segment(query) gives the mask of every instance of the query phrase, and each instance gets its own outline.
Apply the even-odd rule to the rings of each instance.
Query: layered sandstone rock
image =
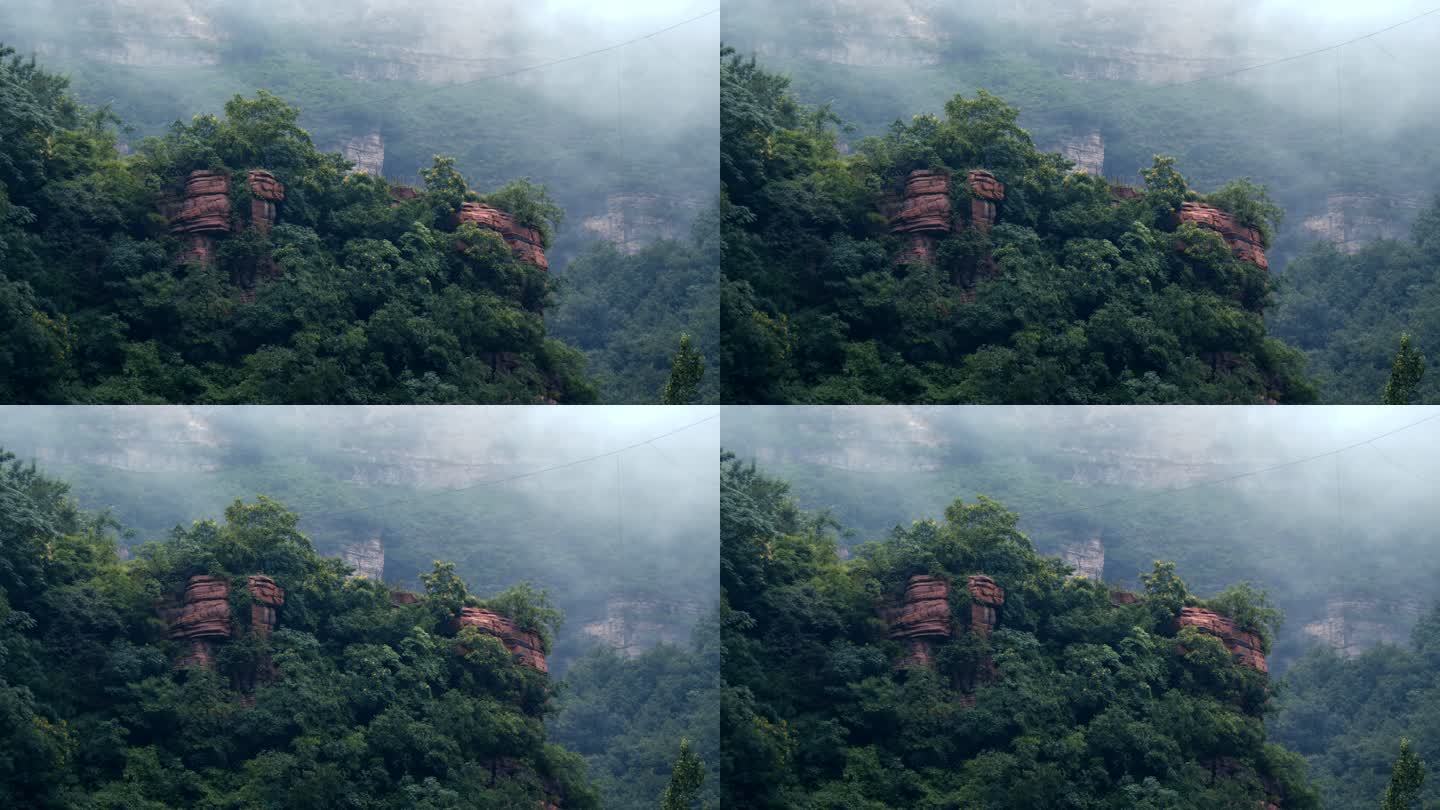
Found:
[[[1178,225],[1189,222],[1219,234],[1237,258],[1268,270],[1268,261],[1265,255],[1262,236],[1257,229],[1239,225],[1231,215],[1220,209],[1199,202],[1183,202],[1177,217]]]
[[[398,590],[392,590],[390,593],[390,601],[393,606],[401,606],[415,604],[420,601],[420,596],[413,592]]]
[[[385,559],[383,542],[380,536],[376,535],[367,539],[351,544],[342,551],[342,558],[345,563],[353,568],[352,578],[369,578],[377,581],[382,579]]]
[[[967,176],[967,185],[971,194],[971,202],[970,223],[975,229],[987,233],[997,221],[997,203],[1005,200],[1005,188],[992,173],[984,170],[973,170]]]
[[[1140,597],[1136,594],[1132,592],[1117,589],[1110,591],[1109,596],[1110,603],[1114,606],[1122,606],[1135,604],[1140,601]]]
[[[247,182],[251,195],[251,226],[263,233],[268,233],[276,222],[277,214],[276,204],[285,198],[284,186],[268,171],[260,170],[252,170],[247,175]]]
[[[254,575],[247,578],[247,588],[251,597],[251,632],[261,636],[269,636],[278,624],[277,609],[283,605],[285,597],[284,591],[269,576]]]
[[[193,668],[214,669],[214,644],[232,637],[232,628],[230,618],[229,583],[221,578],[198,575],[190,578],[178,610],[166,611],[170,619],[170,639],[187,642],[187,649],[175,663],[176,668]]]
[[[890,220],[891,234],[927,233],[944,234],[951,231],[950,177],[943,173],[927,170],[915,170],[910,173],[906,183],[903,200],[898,211]]]
[[[185,246],[178,259],[181,262],[194,262],[208,264],[213,261],[216,237],[231,231],[230,179],[226,174],[201,170],[190,172],[181,197],[162,200],[161,209],[168,219],[170,233],[184,238]]]
[[[998,624],[998,610],[1005,602],[1005,591],[989,577],[984,575],[976,575],[968,578],[967,587],[971,600],[970,630],[978,635],[988,638]]]
[[[1268,671],[1263,645],[1257,634],[1239,629],[1231,619],[1208,609],[1196,607],[1184,607],[1175,622],[1174,628],[1176,632],[1186,627],[1193,627],[1220,640],[1238,663],[1264,673]]]
[[[508,618],[490,610],[465,606],[458,617],[454,620],[452,629],[457,632],[465,627],[473,627],[488,635],[498,638],[510,653],[516,657],[522,665],[528,666],[543,673],[548,671],[542,643],[538,634],[521,630]]]
[[[902,601],[899,606],[882,608],[881,615],[889,624],[888,638],[907,642],[908,654],[898,663],[901,667],[933,665],[932,646],[936,640],[950,638],[952,634],[949,600],[949,584],[939,578],[923,575],[915,575],[910,578]]]
[[[500,234],[519,259],[543,270],[548,270],[548,261],[544,253],[543,238],[538,230],[518,224],[512,215],[486,204],[475,202],[464,202],[455,218],[456,226],[469,222]]]

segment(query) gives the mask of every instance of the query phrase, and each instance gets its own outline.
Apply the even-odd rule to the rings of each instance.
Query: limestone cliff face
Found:
[[[646,245],[661,239],[679,239],[685,236],[684,225],[692,221],[703,205],[699,199],[682,195],[631,192],[607,195],[605,212],[585,219],[580,223],[585,231],[599,238],[614,243],[623,253],[634,254]]]
[[[1054,150],[1075,164],[1074,172],[1100,176],[1104,175],[1105,143],[1101,133],[1097,129],[1086,133],[1062,137],[1056,145]]]
[[[383,580],[383,575],[385,558],[382,538],[377,534],[369,538],[346,546],[342,552],[341,557],[345,563],[355,569],[351,576],[355,578],[367,578],[379,581]]]
[[[1073,576],[1079,578],[1086,578],[1102,582],[1105,562],[1105,547],[1098,532],[1088,539],[1071,542],[1062,547],[1061,558],[1075,569]]]
[[[1345,657],[1354,657],[1379,643],[1404,644],[1408,637],[1409,629],[1423,612],[1423,604],[1417,599],[1389,600],[1372,597],[1338,597],[1327,600],[1324,617],[1308,623],[1302,627],[1302,632],[1307,636],[1334,649]]]
[[[583,633],[617,650],[627,657],[635,657],[659,643],[682,644],[687,640],[689,631],[701,612],[700,604],[694,602],[612,597],[607,600],[605,618],[582,625]]]
[[[835,64],[870,67],[890,67],[936,65],[943,61],[945,47],[951,37],[937,17],[944,8],[931,0],[901,0],[879,3],[869,0],[835,0],[822,3],[799,3],[787,9],[782,25],[776,27],[790,35],[770,37],[752,44],[762,58],[797,58]]]
[[[1352,191],[1348,192],[1335,192],[1327,195],[1324,212],[1307,218],[1301,223],[1304,231],[1315,238],[1334,243],[1343,252],[1353,254],[1369,243],[1383,239],[1400,239],[1406,236],[1410,226],[1425,203],[1423,195]]]
[[[119,420],[104,427],[102,441],[67,445],[61,447],[37,446],[32,449],[35,459],[41,463],[91,465],[136,472],[208,472],[220,469],[227,443],[203,411],[189,406],[174,406],[161,409],[145,409],[145,419]]]
[[[354,164],[354,172],[380,177],[383,173],[385,154],[385,141],[380,131],[374,131],[367,134],[354,136],[340,143],[339,150],[346,159]]]
[[[944,468],[945,437],[921,409],[897,406],[881,410],[863,409],[859,412],[840,409],[834,410],[826,421],[814,427],[813,443],[792,440],[754,448],[753,452],[758,462],[768,465],[791,464],[809,464],[856,472],[898,472],[935,471]],[[791,439],[803,439],[804,434]]]
[[[224,37],[214,21],[213,0],[115,0],[105,3],[88,3],[75,0],[16,0],[12,10],[18,19],[8,20],[0,10],[0,28],[5,23],[23,30],[46,19],[63,21],[70,34],[65,39],[46,37],[27,44],[42,58],[83,59],[118,65],[160,67],[206,66],[220,64]]]

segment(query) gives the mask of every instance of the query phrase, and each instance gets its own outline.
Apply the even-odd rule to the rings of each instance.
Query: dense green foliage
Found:
[[[555,742],[584,755],[605,807],[611,810],[653,810],[670,784],[677,785],[676,802],[687,785],[696,788],[679,807],[715,807],[719,797],[719,735],[718,731],[720,654],[718,625],[713,612],[697,626],[689,647],[661,644],[629,660],[610,648],[598,648],[577,660],[567,671],[558,714],[548,727]],[[690,757],[688,765],[680,754],[681,741],[685,740]]]
[[[1397,797],[1413,796],[1419,803],[1383,804],[1387,807],[1440,808],[1440,786],[1415,765],[1440,761],[1440,607],[1433,607],[1414,628],[1409,646],[1381,645],[1349,660],[1328,649],[1316,648],[1291,668],[1286,677],[1282,709],[1272,725],[1277,740],[1306,757],[1328,808],[1379,807],[1388,788],[1394,786]],[[1400,741],[1407,740],[1417,762],[1406,765]]]
[[[1408,333],[1413,351],[1430,355],[1440,343],[1440,283],[1434,270],[1440,265],[1440,198],[1436,198],[1414,223],[1409,240],[1381,240],[1366,245],[1349,255],[1328,244],[1317,244],[1290,263],[1286,276],[1287,290],[1271,321],[1275,334],[1305,352],[1319,381],[1323,400],[1336,403],[1381,402],[1396,356],[1400,336]],[[1418,381],[1411,394],[1414,402],[1440,401],[1440,381],[1434,375]]]
[[[921,520],[861,547],[849,562],[838,558],[834,521],[798,510],[785,483],[733,458],[722,458],[723,775],[726,807],[882,808],[1230,808],[1252,810],[1270,794],[1288,808],[1319,807],[1298,756],[1267,742],[1262,717],[1271,708],[1265,676],[1236,664],[1217,640],[1186,630],[1177,638],[1171,626],[1182,605],[1196,602],[1170,565],[1157,565],[1146,583],[1146,598],[1135,605],[1113,607],[1103,584],[1067,578],[1064,564],[1040,556],[1016,526],[1017,517],[989,499],[947,506],[943,521]],[[899,596],[909,576],[923,573],[961,582],[969,574],[988,573],[1006,592],[997,630],[988,638],[962,630],[933,645],[934,667],[893,668],[902,646],[886,639],[876,605]],[[1245,608],[1263,637],[1271,632],[1264,603],[1245,604],[1254,594],[1236,590],[1221,599],[1231,609]],[[989,660],[997,670],[993,683],[977,675]],[[968,600],[961,588],[952,590],[952,609]]]
[[[296,526],[297,516],[266,498],[230,505],[223,522],[199,521],[120,560],[113,520],[79,511],[63,484],[12,461],[0,469],[0,736],[0,802],[10,807],[144,808],[225,807],[510,808],[537,804],[546,793],[563,795],[565,807],[599,807],[578,756],[546,741],[543,717],[554,709],[547,677],[515,663],[498,641],[465,630],[463,650],[449,636],[450,598],[476,602],[444,567],[437,567],[428,600],[394,607],[383,584],[347,578],[343,563],[322,558]],[[275,634],[259,635],[240,619],[235,636],[218,647],[215,670],[170,668],[181,645],[168,641],[155,604],[201,573],[227,578],[265,573],[287,592]],[[233,588],[232,615],[247,616],[243,588]],[[271,660],[278,677],[256,677]],[[525,596],[514,592],[500,597],[518,604]]]
[[[564,269],[562,305],[547,319],[552,334],[584,352],[606,403],[663,402],[663,392],[682,333],[691,336],[692,345],[708,371],[699,379],[693,402],[719,402],[719,327],[717,314],[719,238],[712,209],[696,222],[689,240],[659,240],[629,255],[610,243],[598,243],[583,252]]]
[[[1262,269],[1236,259],[1217,234],[1172,222],[1182,201],[1201,198],[1164,157],[1145,172],[1145,193],[1131,199],[1115,198],[1104,179],[1070,173],[1063,157],[1038,151],[1014,109],[988,92],[947,101],[944,116],[920,115],[841,153],[829,108],[807,108],[791,96],[788,80],[734,54],[722,52],[721,184],[724,267],[720,298],[726,402],[843,402],[1206,403],[1305,402],[1315,395],[1300,371],[1300,355],[1267,335],[1261,311],[1272,300],[1272,281]],[[940,242],[933,262],[894,266],[902,241],[889,235],[878,208],[883,193],[896,192],[913,169],[939,169],[961,176],[971,169],[988,169],[1007,187],[997,226],[987,234],[970,228]],[[1239,180],[1204,198],[1269,233],[1279,211],[1258,185]],[[963,183],[952,183],[953,208],[969,210]]]
[[[546,336],[540,311],[551,297],[553,282],[546,274],[517,260],[499,238],[464,226],[455,237],[446,232],[462,199],[475,197],[448,158],[425,172],[426,193],[394,206],[385,181],[347,173],[343,158],[319,152],[296,123],[297,111],[269,93],[229,101],[223,119],[204,114],[140,145],[134,157],[120,158],[104,114],[84,112],[65,92],[65,81],[13,57],[0,66],[5,137],[1,165],[0,284],[6,352],[0,360],[0,393],[6,401],[225,402],[533,402],[547,397],[580,403],[596,398],[577,352]],[[243,171],[267,168],[287,187],[277,227],[268,233],[246,228],[220,241],[215,261],[175,263],[181,240],[169,236],[155,209],[196,168],[233,173],[232,210],[249,211]],[[494,192],[529,217],[553,218],[559,213],[540,188],[520,182]],[[518,369],[499,373],[485,356],[508,352],[520,358]],[[279,279],[263,281],[267,256],[280,265]]]

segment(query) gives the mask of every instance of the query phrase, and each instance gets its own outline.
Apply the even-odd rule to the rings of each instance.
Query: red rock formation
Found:
[[[997,608],[1004,605],[1005,597],[1004,590],[989,577],[982,575],[968,577],[967,586],[971,599],[971,607],[970,628],[978,635],[988,638],[998,623]]]
[[[934,637],[949,638],[952,633],[950,624],[951,614],[948,600],[949,586],[945,581],[927,575],[915,575],[910,578],[905,592],[903,604],[895,614],[890,623],[889,638],[896,639]]]
[[[520,260],[544,270],[548,270],[548,262],[543,249],[543,239],[539,230],[519,225],[511,215],[491,206],[476,202],[464,202],[455,218],[456,227],[468,221],[481,227],[499,233]]]
[[[165,611],[171,618],[169,636],[172,640],[188,641],[188,649],[175,663],[176,668],[194,667],[208,669],[214,669],[213,644],[218,640],[228,639],[232,634],[229,600],[229,583],[221,578],[199,575],[190,577],[179,609]]]
[[[452,629],[457,632],[464,627],[475,627],[482,632],[500,639],[506,648],[519,659],[520,663],[542,672],[549,672],[541,641],[537,634],[520,630],[510,619],[492,611],[473,607],[464,607],[452,624]]]
[[[1219,234],[1229,246],[1236,258],[1268,270],[1268,261],[1265,255],[1263,239],[1258,229],[1239,225],[1231,215],[1215,207],[1195,202],[1183,202],[1177,217],[1177,224],[1190,222]]]
[[[944,234],[952,231],[950,193],[950,177],[942,173],[926,170],[916,170],[911,172],[907,180],[903,200],[898,211],[890,218],[891,234],[927,233],[932,234]]]
[[[977,230],[988,233],[997,220],[997,203],[1005,199],[1005,187],[990,172],[983,170],[973,170],[967,176],[967,185],[972,195],[970,220],[973,227]]]
[[[247,181],[251,196],[251,224],[255,229],[267,234],[276,222],[276,203],[284,200],[285,196],[284,188],[269,171],[253,170],[247,174]]]
[[[1109,185],[1109,191],[1112,197],[1116,202],[1136,199],[1143,195],[1141,190],[1130,186],[1114,184]]]
[[[403,202],[415,199],[419,196],[419,192],[414,188],[407,186],[390,186],[389,191],[389,195],[392,201],[391,207],[396,207]]]
[[[183,199],[170,218],[170,233],[175,234],[208,233],[227,233],[231,230],[229,193],[230,181],[227,174],[198,170],[190,173],[186,183]]]
[[[269,636],[277,624],[276,609],[284,604],[285,595],[283,590],[268,576],[255,575],[247,578],[247,588],[252,599],[251,610],[251,631],[262,636]]]
[[[213,259],[215,235],[231,232],[230,216],[231,210],[229,195],[230,183],[228,174],[199,170],[190,173],[182,197],[162,200],[161,209],[168,219],[171,234],[185,237],[186,246],[178,258],[182,262],[190,261],[208,265]]]
[[[1110,603],[1115,606],[1119,606],[1135,604],[1140,601],[1140,597],[1136,594],[1131,592],[1120,590],[1112,590],[1109,595]]]
[[[1194,627],[1206,634],[1220,639],[1225,646],[1240,664],[1264,673],[1269,672],[1260,637],[1256,634],[1239,629],[1232,620],[1211,610],[1195,607],[1183,607],[1173,626],[1176,632],[1185,627]]]
[[[420,597],[416,594],[411,592],[395,590],[390,592],[390,600],[392,605],[398,606],[414,604],[420,602]]]

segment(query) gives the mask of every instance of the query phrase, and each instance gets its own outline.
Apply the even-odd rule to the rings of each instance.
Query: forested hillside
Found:
[[[1285,304],[1270,321],[1276,335],[1305,352],[1325,400],[1336,404],[1380,400],[1399,349],[1401,335],[1409,335],[1414,349],[1429,357],[1432,369],[1440,342],[1440,290],[1435,271],[1440,265],[1440,196],[1416,219],[1409,239],[1374,241],[1349,254],[1322,242],[1292,261],[1286,279]],[[1433,371],[1423,378],[1412,402],[1429,403],[1440,401],[1440,380]]]
[[[1397,751],[1396,738],[1408,738],[1416,756],[1431,768],[1416,802],[1408,806],[1426,808],[1440,806],[1440,780],[1434,779],[1433,764],[1440,761],[1440,645],[1440,605],[1435,605],[1415,628],[1408,644],[1380,646],[1357,658],[1345,659],[1319,648],[1295,664],[1286,676],[1283,709],[1271,724],[1276,740],[1306,757],[1327,808],[1371,807],[1386,788],[1386,780]]]
[[[1098,177],[1070,172],[1067,159],[1040,151],[1003,99],[983,92],[946,101],[943,117],[924,113],[842,153],[832,111],[804,105],[790,92],[788,80],[738,53],[722,53],[723,357],[727,402],[1218,403],[1308,402],[1315,396],[1296,351],[1267,336],[1262,312],[1274,302],[1265,253],[1281,214],[1262,188],[1242,178],[1204,196],[1193,190],[1169,158],[1156,157],[1139,188],[1112,185]]]
[[[724,797],[728,807],[898,808],[983,807],[1244,808],[1321,806],[1298,755],[1268,741],[1263,718],[1275,710],[1264,657],[1279,618],[1260,591],[1237,585],[1204,600],[1191,593],[1172,564],[1155,563],[1140,593],[1112,591],[1098,582],[1067,577],[1067,565],[1040,556],[1016,526],[1017,515],[990,499],[951,502],[940,519],[918,519],[840,559],[833,519],[799,509],[783,482],[738,459],[722,457],[722,613],[725,648],[722,714]]]
[[[546,741],[543,719],[555,709],[543,659],[559,616],[541,595],[522,587],[485,600],[472,596],[450,566],[436,563],[423,595],[395,594],[376,580],[349,579],[343,562],[322,558],[296,526],[297,515],[265,497],[227,507],[223,521],[200,520],[121,559],[113,519],[79,511],[64,484],[0,453],[0,618],[0,796],[7,807],[277,807],[600,807],[578,755]]]
[[[1187,3],[1112,0],[1010,2],[970,7],[928,0],[765,3],[735,0],[725,18],[724,41],[743,55],[756,53],[767,70],[784,75],[801,105],[823,105],[854,129],[837,132],[840,152],[855,153],[866,136],[881,136],[918,114],[940,115],[957,93],[971,100],[983,89],[1008,102],[1037,148],[1072,160],[1077,170],[1121,184],[1139,185],[1156,154],[1172,156],[1192,189],[1208,194],[1241,177],[1263,186],[1285,214],[1267,236],[1266,256],[1280,293],[1263,310],[1273,336],[1305,348],[1319,397],[1328,402],[1379,402],[1384,379],[1375,369],[1389,366],[1405,328],[1420,352],[1435,353],[1423,312],[1413,310],[1403,268],[1383,272],[1374,286],[1364,274],[1353,284],[1325,272],[1326,260],[1295,260],[1317,242],[1350,254],[1378,241],[1402,239],[1436,194],[1440,155],[1428,133],[1440,118],[1440,106],[1422,78],[1436,67],[1432,42],[1440,19],[1422,5],[1222,1],[1203,8]],[[1384,318],[1349,308],[1358,299],[1380,311],[1413,312],[1413,318]],[[1067,322],[1046,325],[1044,335],[1074,334]],[[1322,287],[1324,311],[1340,319],[1315,323]],[[793,301],[774,301],[775,309],[792,313]],[[974,327],[951,320],[944,325],[966,333]],[[903,346],[920,346],[921,336],[903,338]],[[777,241],[791,243],[782,221]],[[841,321],[853,332],[853,317],[846,312]]]
[[[993,496],[1018,514],[1020,528],[1043,554],[1062,558],[1083,575],[1119,588],[1137,589],[1155,559],[1173,560],[1195,591],[1209,594],[1243,581],[1264,589],[1287,619],[1272,641],[1271,670],[1281,674],[1311,646],[1320,644],[1352,657],[1380,643],[1402,644],[1432,601],[1433,582],[1440,574],[1427,525],[1434,515],[1428,485],[1440,439],[1433,417],[1378,407],[1343,411],[1278,409],[1032,408],[905,408],[889,414],[868,408],[841,409],[779,407],[725,415],[724,445],[786,480],[803,509],[830,512],[850,532],[839,539],[846,550],[912,521],[914,515],[938,514],[957,497]]]
[[[684,332],[710,368],[701,395],[714,399],[719,374],[714,335],[717,264],[688,234],[697,216],[715,203],[715,83],[713,61],[693,59],[695,71],[669,70],[697,39],[714,43],[714,20],[698,16],[663,37],[629,41],[674,22],[668,12],[623,19],[602,11],[594,20],[531,4],[500,4],[484,9],[437,0],[421,4],[375,2],[305,6],[272,2],[236,6],[204,0],[150,0],[119,6],[87,0],[24,0],[0,10],[0,27],[22,57],[37,52],[47,70],[67,76],[77,100],[118,114],[117,153],[138,153],[146,136],[164,136],[175,122],[221,111],[228,100],[265,89],[297,110],[294,120],[321,154],[342,154],[356,172],[419,188],[436,155],[448,155],[473,188],[490,191],[518,181],[544,190],[564,215],[545,230],[551,293],[545,305],[511,314],[448,300],[451,313],[404,312],[399,323],[436,355],[419,359],[355,343],[374,303],[347,289],[333,304],[361,310],[347,321],[309,324],[317,331],[350,336],[350,348],[363,350],[364,378],[343,364],[314,372],[323,379],[347,376],[348,385],[315,383],[310,389],[237,392],[229,380],[206,392],[208,401],[318,401],[533,401],[559,392],[558,401],[655,402]],[[670,264],[665,283],[635,290],[632,265],[591,259],[575,285],[569,285],[570,262],[609,243],[628,255],[660,242]],[[544,318],[561,321],[566,343],[583,346],[591,371],[572,368],[580,354],[525,336],[519,349],[477,349],[475,343],[542,329]],[[379,232],[402,233],[414,216],[404,210],[374,219],[375,211],[344,215]],[[134,232],[156,207],[150,202],[110,214],[105,239],[121,222]],[[351,266],[341,235],[315,227],[338,266]],[[368,379],[399,362],[412,363],[415,382]],[[472,377],[494,373],[532,377],[522,384],[484,388]],[[546,391],[550,365],[562,370],[574,390]],[[587,312],[607,308],[601,322],[568,315],[570,305]],[[458,348],[475,368],[434,370],[436,364],[454,366]],[[89,402],[147,392],[100,390]],[[163,369],[175,361],[163,353],[141,359]],[[329,272],[322,284],[350,285],[342,272]],[[50,320],[67,313],[57,307],[39,310]],[[280,203],[281,223],[299,205]],[[312,195],[310,205],[336,206]],[[599,76],[607,92],[593,92]]]

